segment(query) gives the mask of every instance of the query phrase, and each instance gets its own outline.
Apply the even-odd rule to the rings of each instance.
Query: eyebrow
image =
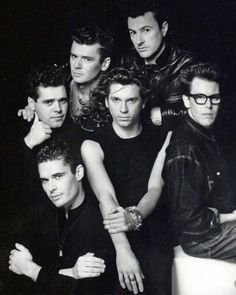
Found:
[[[138,29],[138,31],[148,28],[153,28],[153,26],[149,25],[144,25],[144,26]],[[131,28],[127,29],[130,31],[136,32],[137,31]]]

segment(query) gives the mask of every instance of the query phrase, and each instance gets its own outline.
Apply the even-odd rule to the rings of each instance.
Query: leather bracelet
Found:
[[[126,207],[125,210],[131,214],[131,215],[134,220],[135,225],[134,226],[134,230],[139,230],[142,224],[142,216],[140,212],[137,208],[136,206],[128,206],[130,207]]]

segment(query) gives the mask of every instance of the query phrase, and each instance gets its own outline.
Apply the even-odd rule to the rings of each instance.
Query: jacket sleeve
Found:
[[[206,175],[204,171],[204,164],[197,152],[190,148],[190,153],[177,153],[172,158],[168,157],[164,168],[163,175],[164,181],[167,185],[168,195],[171,212],[172,223],[180,243],[182,243],[202,240],[206,238],[209,238],[214,234],[219,231],[219,225],[217,215],[217,211],[207,207],[204,200],[210,192]]]

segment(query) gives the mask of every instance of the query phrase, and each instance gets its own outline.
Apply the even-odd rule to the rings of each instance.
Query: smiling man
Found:
[[[112,247],[109,236],[103,228],[102,217],[97,204],[84,188],[82,181],[84,173],[79,149],[67,142],[58,140],[50,140],[38,151],[37,158],[39,175],[44,191],[52,204],[46,201],[34,204],[25,218],[26,224],[21,235],[20,243],[15,243],[15,248],[11,251],[9,259],[9,269],[16,274],[26,276],[36,283],[33,289],[17,290],[17,294],[31,294],[90,295],[110,295],[115,294],[115,275],[113,270],[114,258]]]
[[[164,167],[163,176],[164,181],[167,186],[169,202],[171,212],[173,231],[177,243],[182,245],[183,249],[187,254],[199,257],[215,258],[220,259],[236,259],[236,201],[230,186],[221,148],[217,142],[214,135],[213,126],[217,118],[222,100],[221,87],[221,75],[219,70],[216,66],[206,63],[199,63],[191,66],[181,71],[180,76],[183,89],[183,99],[187,112],[186,120],[174,131],[168,148]]]

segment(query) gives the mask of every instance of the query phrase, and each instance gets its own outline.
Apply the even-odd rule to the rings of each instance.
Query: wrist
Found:
[[[28,277],[32,279],[32,280],[36,282],[39,272],[40,271],[42,267],[32,261],[28,261],[28,264],[27,262],[25,272],[24,274]]]
[[[35,148],[34,147],[34,146],[31,140],[29,135],[27,135],[24,139],[25,144],[31,149]]]
[[[136,206],[128,206],[130,207],[126,207],[125,210],[130,213],[134,221],[134,227],[133,229],[135,230],[139,230],[142,225],[142,216],[139,210],[138,210]]]

